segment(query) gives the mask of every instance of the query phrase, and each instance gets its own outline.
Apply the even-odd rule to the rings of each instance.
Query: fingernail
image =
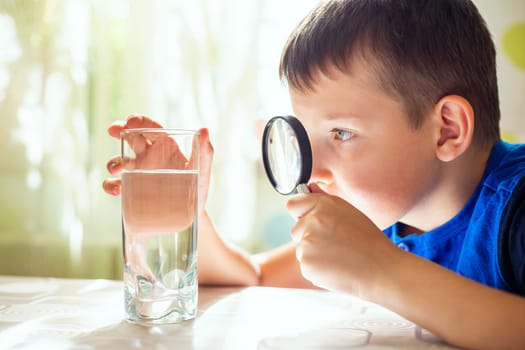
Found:
[[[111,190],[110,190],[112,195],[116,196],[120,195],[120,190],[118,186],[112,186]]]

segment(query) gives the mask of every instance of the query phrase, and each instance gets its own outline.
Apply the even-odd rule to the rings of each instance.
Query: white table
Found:
[[[97,349],[152,349],[156,350],[175,349],[244,349],[344,349],[348,348],[385,349],[391,348],[414,349],[440,349],[449,347],[433,335],[399,316],[381,307],[349,296],[328,292],[308,290],[260,287],[240,288],[223,288],[201,287],[199,293],[199,311],[196,319],[173,325],[149,327],[127,323],[123,309],[123,282],[104,280],[83,280],[0,276],[0,349],[76,349],[80,350]]]

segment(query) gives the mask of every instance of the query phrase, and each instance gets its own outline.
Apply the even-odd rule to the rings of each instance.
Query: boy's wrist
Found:
[[[385,305],[395,292],[400,289],[399,282],[401,280],[400,275],[405,268],[402,267],[409,253],[401,250],[392,244],[387,250],[381,251],[376,260],[377,268],[368,281],[360,290],[360,297],[369,301]]]

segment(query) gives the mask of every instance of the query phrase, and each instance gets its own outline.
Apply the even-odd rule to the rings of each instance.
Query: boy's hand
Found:
[[[292,237],[297,245],[296,253],[303,276],[319,287],[327,289],[350,293],[366,298],[367,293],[377,284],[385,263],[389,262],[389,252],[396,248],[373,222],[358,210],[343,199],[325,193],[315,184],[309,184],[313,193],[296,195],[289,200],[287,206],[291,214],[298,219],[292,230]]]
[[[199,139],[200,147],[200,153],[199,157],[200,165],[199,190],[199,196],[200,200],[199,207],[199,213],[201,213],[207,199],[209,184],[211,173],[211,167],[213,156],[213,147],[210,142],[209,137],[209,131],[204,128],[199,130],[200,135]],[[151,119],[145,116],[132,115],[125,121],[118,121],[111,124],[108,129],[109,135],[120,140],[120,134],[124,129],[147,128],[162,128],[162,125]],[[121,181],[119,175],[122,169],[123,161],[120,156],[115,156],[108,161],[107,168],[111,175],[116,177],[105,179],[103,182],[103,189],[109,194],[117,196],[121,193]]]

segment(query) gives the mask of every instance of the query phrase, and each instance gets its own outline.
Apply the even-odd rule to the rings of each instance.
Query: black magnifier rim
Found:
[[[287,195],[295,192],[298,185],[301,184],[306,184],[310,180],[312,169],[312,155],[310,142],[305,129],[299,120],[293,116],[289,115],[284,116],[277,116],[270,119],[267,123],[263,132],[262,145],[262,151],[264,167],[268,178],[276,191],[282,194]],[[278,120],[284,120],[293,130],[296,136],[301,156],[301,167],[299,176],[294,187],[290,192],[286,193],[279,191],[277,182],[273,175],[270,164],[266,147],[270,130],[273,124]]]

